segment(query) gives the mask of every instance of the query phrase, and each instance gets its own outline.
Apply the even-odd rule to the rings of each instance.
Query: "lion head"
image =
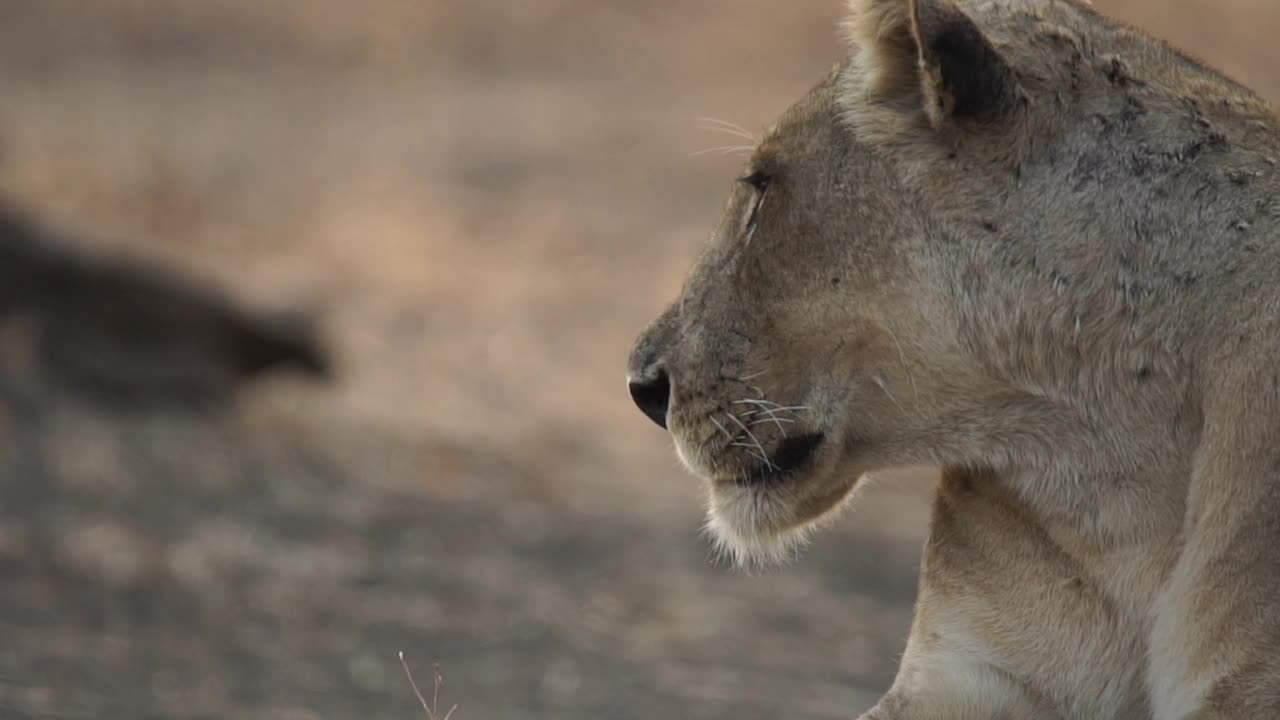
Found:
[[[1243,90],[1221,98],[1222,81],[1164,46],[1098,18],[1080,2],[976,2],[962,10],[948,0],[853,0],[850,56],[765,132],[733,186],[721,223],[675,303],[642,333],[628,361],[630,393],[644,413],[671,433],[683,463],[710,484],[709,529],[718,543],[742,563],[785,557],[811,526],[842,504],[866,472],[909,464],[1002,468],[1021,463],[1051,468],[1056,459],[1124,465],[1166,444],[1148,418],[1180,400],[1172,385],[1180,358],[1168,349],[1178,332],[1158,306],[1181,280],[1155,263],[1134,263],[1145,251],[1134,231],[1174,222],[1187,211],[1159,198],[1160,183],[1190,182],[1207,157],[1226,148],[1233,131],[1224,125],[1265,106]]]

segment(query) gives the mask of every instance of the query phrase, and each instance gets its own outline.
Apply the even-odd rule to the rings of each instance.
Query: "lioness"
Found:
[[[709,527],[716,541],[743,563],[777,561],[847,498],[866,471],[924,463],[942,466],[912,632],[894,687],[864,720],[1280,718],[1280,136],[1268,105],[1247,90],[1163,44],[1071,0],[994,0],[956,5],[946,0],[854,0],[850,22],[851,56],[766,133],[732,191],[725,217],[677,302],[641,335],[629,362],[629,389],[643,412],[672,433],[683,463],[710,483]]]

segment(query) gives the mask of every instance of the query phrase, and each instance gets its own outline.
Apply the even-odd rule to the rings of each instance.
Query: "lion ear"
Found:
[[[876,100],[910,104],[923,109],[935,127],[956,122],[996,123],[1012,114],[1024,98],[1014,72],[976,23],[949,0],[851,0],[851,15],[847,25],[853,48],[856,69],[865,75],[863,87]]]

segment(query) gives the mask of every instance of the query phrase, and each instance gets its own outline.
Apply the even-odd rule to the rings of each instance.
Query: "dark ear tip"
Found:
[[[970,17],[948,0],[912,0],[914,27],[922,63],[933,70],[937,106],[950,117],[963,120],[989,121],[1007,114],[1018,107],[1023,95],[1010,68]]]

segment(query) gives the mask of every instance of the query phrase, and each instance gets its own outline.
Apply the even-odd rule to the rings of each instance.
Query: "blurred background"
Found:
[[[630,406],[622,377],[630,340],[674,295],[717,218],[738,159],[701,151],[738,141],[700,127],[708,116],[759,130],[838,62],[841,0],[641,2],[618,0],[0,0],[0,718],[422,717],[396,656],[402,650],[429,692],[432,662],[443,665],[442,706],[461,705],[453,718],[852,718],[888,686],[907,631],[932,473],[922,470],[884,478],[793,567],[750,578],[715,564],[700,536],[701,488],[676,465],[669,441]],[[1269,0],[1097,0],[1100,9],[1166,36],[1273,98],[1280,97],[1279,5]]]

